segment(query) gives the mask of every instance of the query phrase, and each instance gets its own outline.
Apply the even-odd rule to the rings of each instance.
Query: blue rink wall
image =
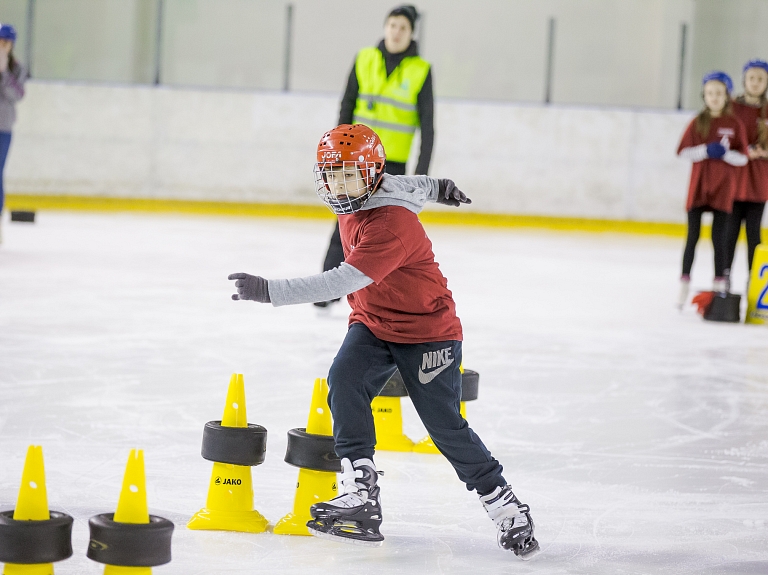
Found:
[[[21,105],[6,173],[6,187],[12,208],[14,195],[56,195],[101,198],[173,199],[317,206],[311,171],[318,137],[336,122],[339,104],[337,95],[80,84],[31,81]],[[485,214],[510,214],[676,223],[684,222],[684,206],[690,165],[675,155],[680,135],[695,112],[496,103],[438,99],[436,106],[436,142],[430,175],[452,178],[475,200],[469,210]]]

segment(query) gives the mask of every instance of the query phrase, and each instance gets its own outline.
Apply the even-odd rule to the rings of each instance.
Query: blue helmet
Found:
[[[702,79],[702,86],[708,82],[713,80],[718,81],[722,83],[726,86],[727,92],[731,92],[733,88],[733,84],[731,79],[729,75],[724,72],[720,71],[712,71],[705,74]]]
[[[0,39],[7,39],[11,41],[15,43],[17,35],[15,27],[9,24],[0,24]]]
[[[758,59],[752,59],[745,64],[743,68],[743,73],[745,73],[751,68],[759,68],[764,70],[768,73],[768,62]]]

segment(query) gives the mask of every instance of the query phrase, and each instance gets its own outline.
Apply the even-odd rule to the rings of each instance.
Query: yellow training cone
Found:
[[[340,464],[333,451],[332,422],[327,399],[328,387],[326,379],[318,378],[314,384],[309,417],[306,429],[291,429],[288,434],[288,445],[285,461],[300,468],[296,488],[293,512],[282,518],[274,527],[274,534],[299,535],[310,535],[305,524],[312,519],[309,510],[313,504],[332,499],[338,495],[336,471],[340,471]]]
[[[376,437],[376,450],[411,452],[415,443],[403,433],[403,425],[401,403],[401,397],[407,397],[408,393],[399,370],[395,372],[380,392],[378,396],[373,399],[371,406],[374,421]]]
[[[34,520],[38,521],[50,519],[46,487],[43,455],[41,446],[29,446],[22,475],[22,479],[14,515],[14,520]]]
[[[115,523],[144,524],[149,524],[149,517],[146,490],[146,480],[143,450],[131,449],[127,463],[116,511],[113,518]],[[152,567],[130,567],[110,565],[105,565],[104,575],[152,575]]]
[[[136,524],[149,523],[149,517],[146,492],[146,482],[143,450],[132,449],[129,455],[116,511],[113,520],[120,523],[132,523]]]
[[[147,503],[146,482],[143,450],[133,448],[129,454],[115,514],[104,513],[91,517],[89,521],[90,538],[86,557],[105,565],[104,575],[152,575],[151,567],[168,563],[171,559],[171,538],[174,526],[169,520],[149,514]]]
[[[254,510],[251,468],[246,466],[214,462],[209,488],[206,506],[195,514],[186,526],[190,529],[203,530],[223,530],[259,533],[266,531],[268,521],[258,511]],[[221,427],[244,428],[248,427],[243,376],[239,374],[233,374],[230,381]]]
[[[753,262],[749,282],[748,303],[745,323],[765,325],[768,325],[768,244],[761,244],[756,247],[753,257]]]
[[[329,389],[326,378],[317,378],[314,383],[309,416],[306,431],[309,434],[329,436],[333,436],[331,414],[328,402],[328,397]]]
[[[42,521],[50,519],[47,497],[42,446],[29,446],[22,475],[22,479],[16,506],[13,516],[13,520],[36,521]],[[3,571],[3,575],[54,575],[53,563],[37,564],[15,564],[7,563]]]
[[[415,443],[403,433],[403,425],[401,403],[401,397],[376,396],[372,401],[371,407],[374,418],[376,434],[376,450],[411,452]]]

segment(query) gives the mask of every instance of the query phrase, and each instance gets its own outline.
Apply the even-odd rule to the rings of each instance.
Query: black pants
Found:
[[[726,237],[728,213],[705,206],[692,209],[688,213],[688,222],[687,239],[683,258],[682,275],[690,275],[694,259],[696,245],[700,235],[701,219],[704,212],[709,211],[713,212],[712,239],[714,251],[715,277],[724,277],[727,266],[727,250]]]
[[[728,219],[727,232],[728,258],[726,267],[730,269],[732,266],[739,235],[741,229],[742,221],[745,222],[748,252],[748,269],[751,271],[755,248],[761,243],[761,225],[765,204],[761,202],[734,201],[733,209]]]
[[[338,267],[344,260],[344,256],[340,236],[338,220],[337,220],[334,231],[331,237],[330,242],[323,265],[323,272]],[[387,161],[385,165],[385,173],[392,175],[405,175],[406,163],[392,162]]]
[[[376,438],[371,403],[398,367],[414,406],[435,444],[453,466],[460,480],[464,482],[469,490],[477,490],[479,494],[486,494],[507,483],[502,476],[502,466],[491,454],[460,414],[462,342],[450,341],[410,344],[399,344],[380,340],[362,323],[351,324],[343,343],[329,371],[329,404],[333,417],[333,430],[337,456],[353,460],[373,457]]]

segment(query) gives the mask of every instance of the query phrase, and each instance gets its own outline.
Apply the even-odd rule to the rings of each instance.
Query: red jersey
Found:
[[[721,159],[706,159],[699,162],[693,162],[686,210],[704,206],[730,213],[739,186],[743,184],[743,167],[732,166]],[[721,141],[726,136],[730,149],[747,155],[746,131],[740,120],[733,115],[711,118],[710,131],[706,138],[702,138],[695,129],[695,119],[688,126],[682,137],[677,154],[684,148]]]
[[[745,183],[737,192],[735,200],[739,201],[762,202],[768,202],[768,159],[756,159],[749,161],[744,171]],[[761,118],[761,107],[733,101],[734,114],[743,122],[746,132],[748,145],[756,146],[758,142],[758,127],[760,123],[766,123],[765,119]]]
[[[367,326],[378,339],[395,343],[418,343],[451,340],[462,340],[462,329],[451,293],[434,257],[432,246],[417,215],[405,208],[397,206],[385,206],[339,216],[340,234],[346,262],[372,279],[374,283],[347,296],[351,309],[349,324],[360,322]]]

